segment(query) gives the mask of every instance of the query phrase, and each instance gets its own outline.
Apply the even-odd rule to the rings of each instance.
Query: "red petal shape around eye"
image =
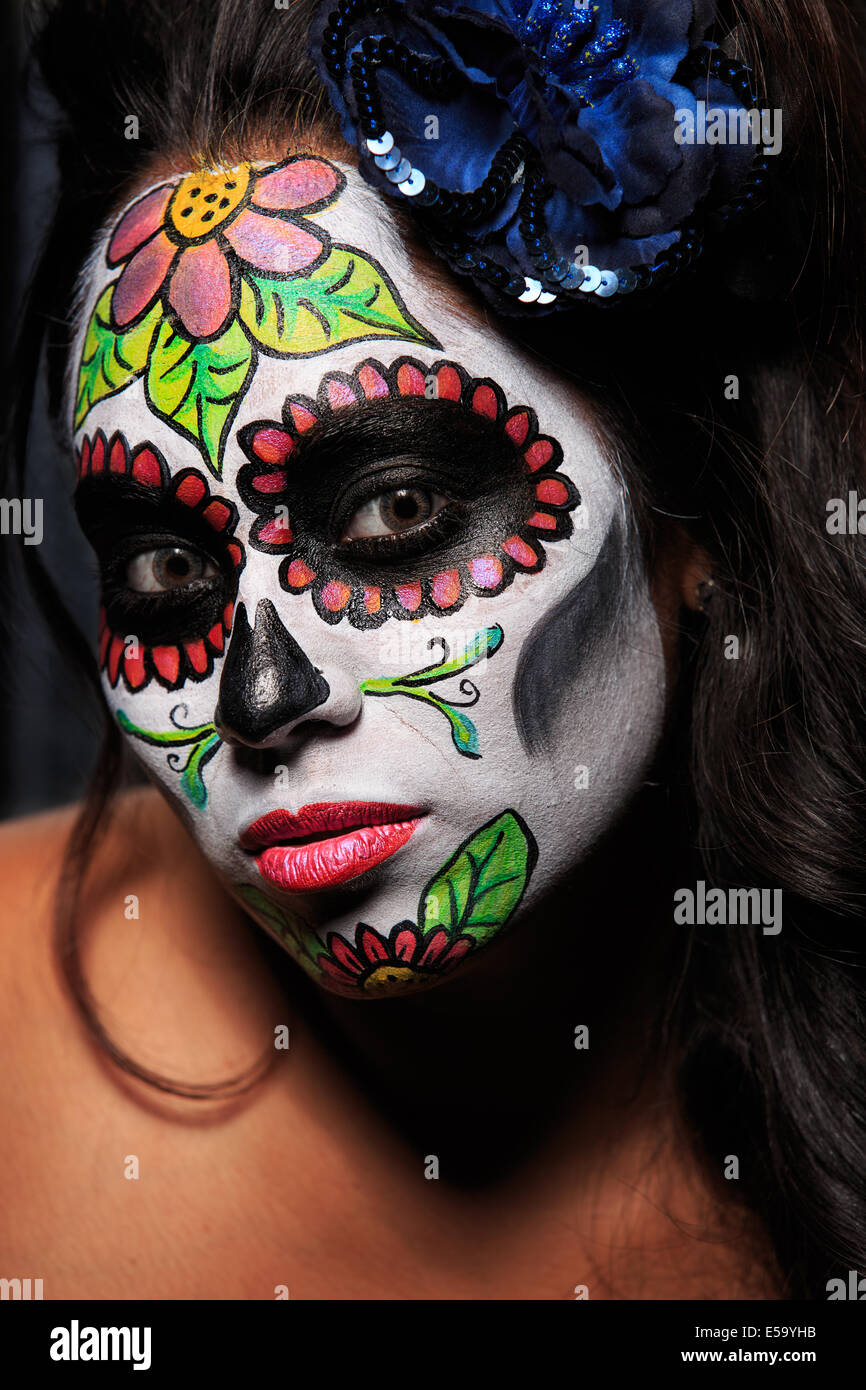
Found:
[[[461,939],[451,945],[440,963],[443,967],[447,961],[449,968],[453,964],[457,964],[467,953],[470,949],[471,945],[470,941],[466,939]]]
[[[529,428],[529,414],[525,411],[519,411],[508,419],[505,426],[506,432],[511,440],[518,446],[522,445],[527,436]]]
[[[321,593],[321,599],[324,606],[331,612],[340,612],[348,602],[351,595],[351,590],[348,585],[338,581],[330,581],[323,586]]]
[[[213,499],[204,509],[202,513],[203,519],[215,530],[221,531],[226,527],[231,518],[231,509],[226,503],[219,499]]]
[[[195,474],[189,473],[180,483],[175,492],[177,499],[186,505],[192,507],[196,506],[206,493],[206,483]]]
[[[302,588],[306,587],[315,580],[315,573],[302,560],[292,560],[287,568],[286,581],[292,588]]]
[[[231,309],[231,282],[228,261],[216,241],[212,239],[198,246],[189,247],[182,252],[171,279],[169,301],[190,337],[203,338],[216,334],[222,327]]]
[[[178,250],[163,231],[159,231],[151,240],[143,245],[127,263],[115,287],[111,304],[111,313],[116,327],[123,328],[137,318],[155,298],[165,279]]]
[[[223,628],[221,623],[216,623],[208,633],[206,640],[217,653],[222,653],[224,644],[224,635]]]
[[[557,524],[555,518],[546,512],[536,511],[528,519],[527,524],[545,530],[555,530]]]
[[[282,465],[295,446],[295,442],[291,435],[281,430],[265,428],[257,431],[252,440],[252,450],[258,459],[269,465]]]
[[[406,929],[398,933],[394,942],[394,952],[396,957],[407,962],[411,962],[415,954],[418,941],[415,933],[410,930]]]
[[[472,560],[468,564],[468,569],[473,580],[478,587],[488,589],[495,589],[501,584],[503,576],[502,565],[498,558],[492,555],[485,555]]]
[[[388,951],[386,946],[371,929],[367,928],[361,933],[360,942],[361,948],[368,961],[372,963],[388,959]]]
[[[408,584],[395,587],[395,592],[400,603],[409,611],[414,611],[420,606],[422,599],[422,591],[420,581],[414,581]]]
[[[234,566],[239,566],[242,558],[242,552],[239,544],[235,542],[230,542],[227,546],[227,550]]]
[[[458,570],[451,570],[435,575],[431,583],[431,593],[433,601],[440,609],[447,609],[459,600],[461,592],[460,576]]]
[[[234,604],[231,600],[225,607],[223,613],[223,624],[226,631],[230,630],[232,625]]]
[[[153,451],[147,448],[142,448],[135,455],[132,468],[132,475],[137,481],[154,486],[160,486],[162,480],[159,462]]]
[[[435,962],[447,945],[447,935],[443,929],[434,933],[429,940],[419,961],[419,965],[423,966],[431,964]]]
[[[187,655],[194,670],[199,674],[203,674],[207,669],[209,662],[204,642],[201,638],[184,644]]]
[[[354,951],[343,938],[333,937],[331,948],[333,956],[348,970],[355,974],[361,973],[361,963]]]
[[[242,260],[261,270],[282,273],[292,273],[305,268],[317,260],[323,249],[323,242],[292,222],[286,222],[277,217],[261,215],[248,206],[224,231],[224,235]]]
[[[79,477],[84,476],[89,469],[90,463],[90,451],[91,447],[89,438],[85,437],[82,443],[79,458]]]
[[[145,195],[130,207],[119,221],[111,239],[106,256],[107,262],[112,267],[125,260],[151,237],[162,224],[164,214],[173,191],[173,185],[165,184]]]
[[[139,647],[139,656],[132,656],[127,654],[124,660],[124,673],[127,681],[133,690],[137,689],[145,683],[146,675],[143,652]]]
[[[495,393],[490,386],[482,384],[475,389],[472,399],[472,410],[493,420],[497,419],[498,409],[498,401]]]
[[[260,177],[256,182],[251,201],[262,208],[289,210],[302,209],[333,195],[338,187],[338,175],[332,167],[317,159],[305,159],[294,161]]]
[[[108,672],[110,684],[113,686],[117,683],[120,661],[123,653],[124,645],[122,637],[113,634],[111,641],[108,654]]]
[[[256,539],[267,544],[276,546],[290,543],[293,538],[292,530],[288,523],[279,518],[275,518],[262,526]]]
[[[372,615],[378,613],[381,607],[381,592],[379,588],[375,586],[364,587],[363,596],[364,607],[368,614]]]
[[[179,675],[180,659],[179,648],[172,646],[161,646],[152,648],[151,655],[155,668],[164,681],[169,684],[176,683]]]
[[[502,548],[518,564],[525,567],[534,567],[538,561],[538,557],[534,550],[523,540],[515,535],[507,539],[502,544]]]
[[[542,437],[538,439],[524,451],[524,457],[530,469],[534,471],[546,465],[553,455],[553,445],[550,440]]]
[[[280,492],[283,488],[285,484],[285,475],[281,473],[260,474],[252,480],[252,487],[257,491],[266,494]]]
[[[102,472],[104,465],[105,446],[106,442],[104,436],[99,430],[94,438],[91,453],[91,472]]]
[[[462,382],[459,374],[453,367],[444,366],[437,372],[437,394],[439,398],[459,401],[462,393]]]
[[[305,432],[312,428],[318,421],[318,417],[305,407],[296,402],[290,402],[289,409],[292,420],[297,430],[301,433]]]
[[[327,399],[332,410],[356,404],[357,398],[354,392],[348,384],[338,380],[330,379],[327,385]]]
[[[382,375],[368,363],[362,366],[358,373],[358,379],[365,396],[369,399],[385,397],[390,394],[388,383]]]
[[[564,483],[554,477],[542,480],[535,485],[536,496],[539,501],[560,506],[565,505],[569,499],[568,489]]]
[[[121,438],[117,438],[112,445],[109,458],[109,470],[114,473],[125,473],[127,465],[127,454],[124,442]]]
[[[425,395],[425,376],[418,368],[410,364],[404,363],[399,368],[397,374],[397,383],[400,394],[405,395]]]

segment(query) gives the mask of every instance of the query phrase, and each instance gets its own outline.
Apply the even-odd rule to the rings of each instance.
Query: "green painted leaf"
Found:
[[[259,917],[269,925],[272,931],[289,946],[294,946],[317,972],[322,973],[316,959],[328,949],[310,924],[297,914],[289,912],[273,903],[256,886],[245,884],[236,886],[236,891],[243,899],[250,912]]]
[[[423,930],[443,927],[451,937],[467,933],[480,943],[488,940],[500,930],[518,906],[534,865],[537,851],[531,833],[514,811],[506,811],[483,827],[465,842],[426,886],[419,905],[419,924]]]
[[[171,427],[197,445],[208,467],[216,476],[220,475],[224,448],[230,427],[255,368],[255,350],[238,322],[234,320],[218,339],[196,344],[180,334],[165,320],[161,325],[149,358],[146,382],[146,393],[149,407]]]
[[[97,301],[88,325],[79,368],[74,420],[74,428],[78,428],[96,403],[122,390],[144,372],[151,343],[163,314],[161,303],[157,303],[138,325],[124,333],[116,333],[111,324],[110,309],[116,281],[107,286]]]
[[[326,260],[310,274],[282,280],[248,272],[241,279],[239,318],[266,352],[283,356],[313,356],[354,340],[396,338],[433,346],[441,346],[411,315],[383,268],[374,260],[349,247],[335,244]]]

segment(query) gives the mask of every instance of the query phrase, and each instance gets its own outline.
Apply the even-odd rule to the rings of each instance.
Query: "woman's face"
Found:
[[[310,155],[198,175],[175,175],[145,191],[115,222],[90,263],[73,383],[78,513],[104,573],[100,655],[106,699],[134,752],[174,806],[229,889],[322,986],[349,996],[380,997],[426,986],[471,967],[507,926],[516,928],[583,858],[632,798],[657,747],[665,702],[665,668],[658,622],[629,529],[627,503],[579,395],[446,296],[434,275],[412,263],[383,205],[351,167]],[[592,334],[591,315],[573,331]]]

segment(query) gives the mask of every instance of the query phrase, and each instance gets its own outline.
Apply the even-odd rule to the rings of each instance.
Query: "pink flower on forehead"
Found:
[[[167,289],[167,301],[188,336],[200,340],[218,335],[232,312],[234,283],[245,267],[279,280],[306,272],[329,251],[328,235],[300,215],[328,207],[344,185],[343,175],[329,163],[308,156],[295,156],[260,172],[247,163],[217,171],[200,171],[161,185],[135,202],[120,219],[107,250],[107,263],[113,267],[125,263],[113,294],[111,310],[114,328],[122,332],[144,315]]]

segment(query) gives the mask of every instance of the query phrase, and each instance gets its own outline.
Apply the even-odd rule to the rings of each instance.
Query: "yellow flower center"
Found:
[[[395,988],[407,987],[424,978],[411,968],[386,964],[374,969],[364,982],[364,990],[368,992],[386,992]]]
[[[251,177],[250,165],[244,164],[229,170],[202,172],[188,175],[178,185],[169,204],[168,217],[173,227],[183,238],[194,241],[213,231],[232,217],[245,197]]]

